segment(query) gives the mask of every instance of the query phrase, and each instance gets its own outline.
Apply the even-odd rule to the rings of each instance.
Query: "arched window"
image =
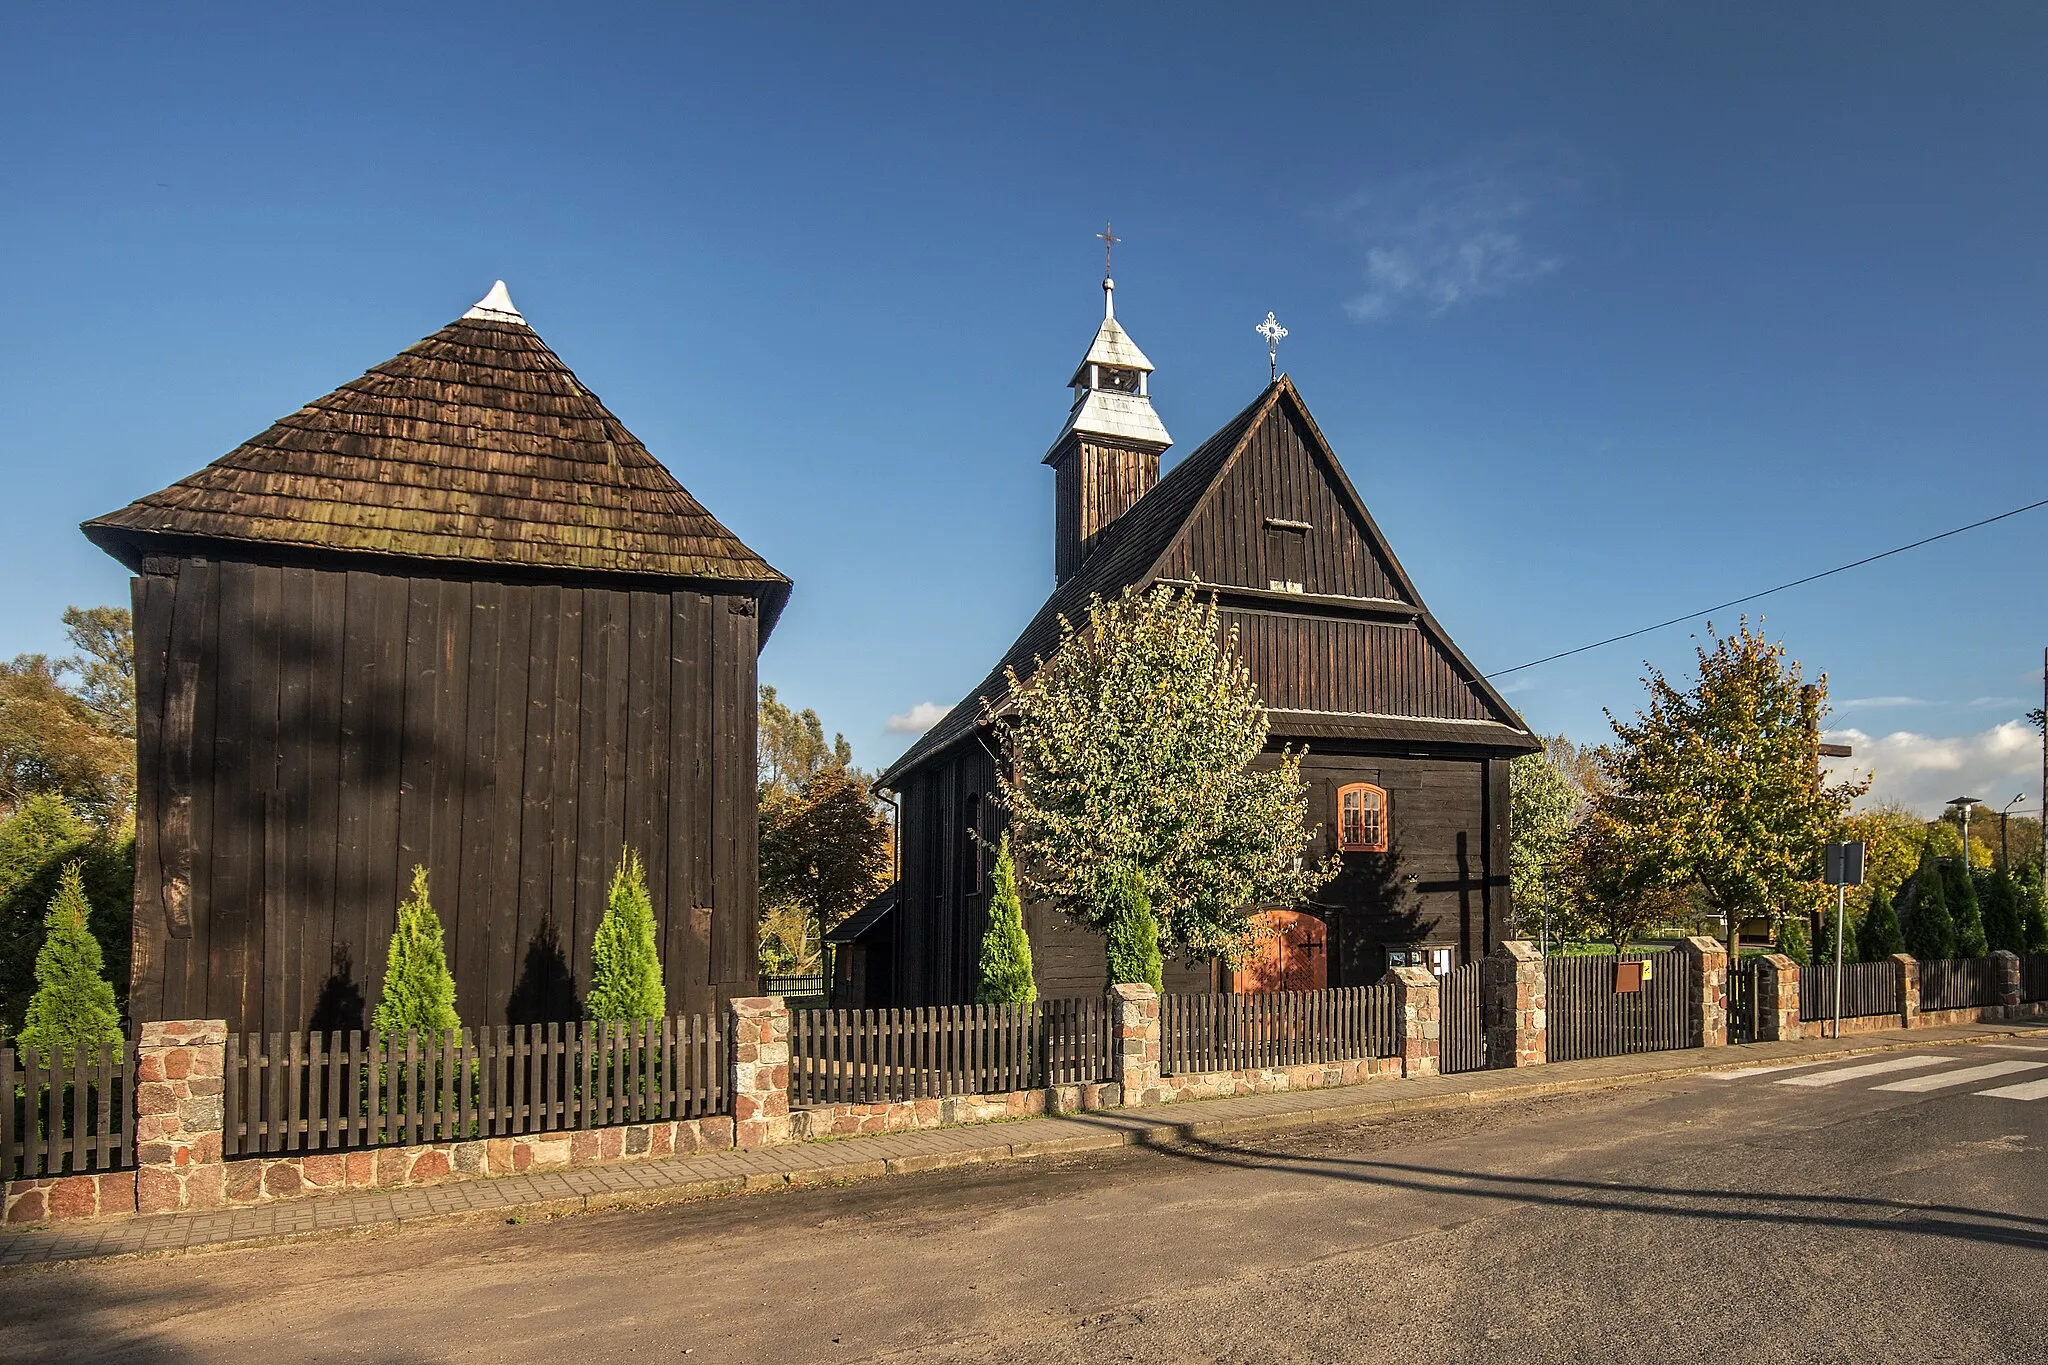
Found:
[[[1355,783],[1340,787],[1338,794],[1338,827],[1340,852],[1385,852],[1388,846],[1388,816],[1386,794],[1383,789],[1368,783]]]

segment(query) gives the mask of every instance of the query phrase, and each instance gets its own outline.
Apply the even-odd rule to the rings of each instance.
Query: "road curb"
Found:
[[[1765,1065],[1808,1065],[1873,1054],[1970,1045],[2005,1037],[2042,1036],[2041,1029],[1987,1028],[1963,1037],[1890,1039],[1771,1057],[1723,1056],[1689,1065],[1656,1067],[1628,1073],[1538,1080],[1529,1072],[1484,1072],[1527,1079],[1436,1094],[1394,1095],[1231,1118],[1173,1119],[1170,1109],[1105,1111],[1120,1120],[1115,1126],[1068,1135],[958,1150],[875,1158],[855,1157],[833,1163],[685,1181],[651,1188],[551,1197],[481,1209],[455,1209],[395,1216],[353,1226],[251,1235],[177,1247],[46,1259],[0,1267],[0,1277],[89,1260],[101,1263],[288,1244],[427,1226],[548,1221],[582,1213],[640,1210],[768,1191],[850,1184],[878,1178],[1136,1147],[1163,1147],[1227,1135],[1241,1135],[1615,1089]]]

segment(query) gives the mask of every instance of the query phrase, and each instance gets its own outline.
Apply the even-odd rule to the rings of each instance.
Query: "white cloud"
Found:
[[[931,701],[917,703],[905,714],[890,716],[886,722],[886,730],[891,733],[914,735],[921,734],[928,730],[946,714],[946,709]]]
[[[2003,805],[2014,793],[2027,793],[2031,802],[2038,794],[2041,775],[2041,740],[2038,731],[2016,719],[1975,734],[1942,739],[1903,730],[1876,738],[1853,728],[1828,731],[1829,740],[1849,743],[1855,750],[1853,758],[1825,762],[1831,772],[1875,774],[1868,801],[1893,800],[1931,818],[1949,798],[1964,795],[1980,798],[1995,808]]]
[[[1563,258],[1532,240],[1559,205],[1579,192],[1579,181],[1561,173],[1494,157],[1473,159],[1451,167],[1387,178],[1344,199],[1327,215],[1339,233],[1353,241],[1361,256],[1366,285],[1344,305],[1353,318],[1375,321],[1411,307],[1435,316],[1482,298],[1493,297],[1561,269]]]
[[[1863,698],[1850,698],[1830,703],[1833,709],[1838,712],[1862,709],[1921,707],[1934,705],[1930,700],[1907,696],[1879,696]]]

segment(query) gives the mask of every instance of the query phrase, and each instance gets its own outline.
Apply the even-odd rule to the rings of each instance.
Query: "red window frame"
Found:
[[[1337,822],[1339,851],[1346,853],[1385,852],[1388,848],[1389,818],[1387,795],[1384,789],[1372,783],[1350,783],[1339,788],[1337,796]]]

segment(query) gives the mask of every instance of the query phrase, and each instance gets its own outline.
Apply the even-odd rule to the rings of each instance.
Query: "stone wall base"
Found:
[[[864,1104],[816,1105],[791,1112],[791,1135],[794,1141],[907,1131],[960,1124],[970,1124],[1056,1113],[1072,1113],[1119,1107],[1123,1096],[1116,1083],[1095,1083],[1011,1092]]]
[[[1402,1074],[1402,1058],[1386,1057],[1280,1067],[1163,1076],[1160,1085],[1165,1103],[1355,1085],[1377,1078],[1399,1078]]]
[[[133,1170],[0,1182],[0,1203],[5,1205],[0,1221],[20,1225],[129,1214],[135,1211],[136,1175]]]
[[[2035,1001],[2013,1006],[1996,1005],[1947,1010],[1921,1011],[1914,1019],[1913,1028],[1924,1028],[2048,1019],[2048,1001]],[[1840,1021],[1842,1036],[1899,1030],[1904,1026],[1899,1015],[1884,1015],[1846,1017]],[[1832,1021],[1826,1019],[1802,1020],[1793,1036],[1806,1039],[1818,1039],[1833,1036]]]

